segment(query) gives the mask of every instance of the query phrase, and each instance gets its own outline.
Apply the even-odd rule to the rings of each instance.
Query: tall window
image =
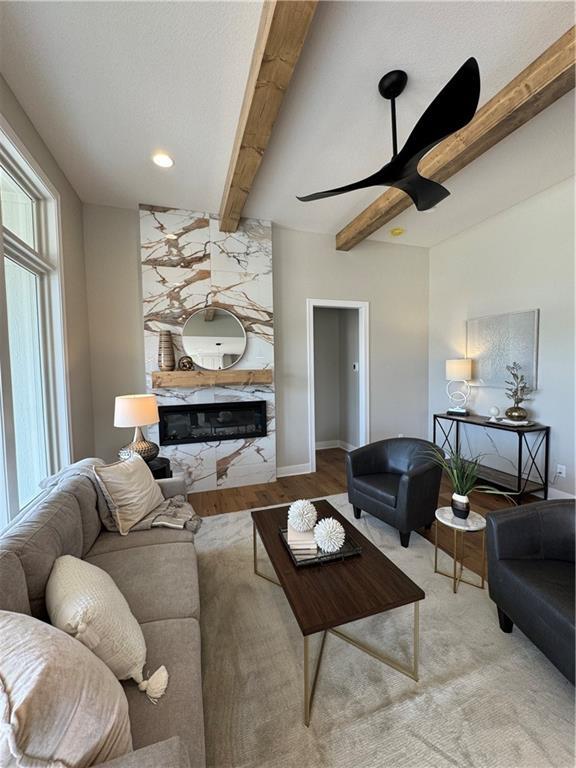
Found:
[[[39,482],[69,459],[67,398],[65,374],[59,256],[58,198],[46,180],[0,121],[0,220],[1,224],[0,293],[0,528],[41,494]]]

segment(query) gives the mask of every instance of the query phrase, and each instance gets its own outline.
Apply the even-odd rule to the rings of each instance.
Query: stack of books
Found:
[[[287,532],[287,539],[290,549],[296,554],[311,554],[315,555],[317,552],[317,546],[314,537],[314,533],[313,529],[305,532],[300,532],[294,529],[288,523]]]

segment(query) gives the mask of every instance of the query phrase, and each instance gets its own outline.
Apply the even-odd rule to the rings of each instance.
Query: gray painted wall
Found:
[[[16,134],[60,194],[62,238],[62,261],[64,278],[65,318],[65,330],[68,360],[68,373],[73,459],[78,459],[93,454],[94,423],[92,409],[91,376],[87,307],[87,291],[83,244],[82,203],[3,78],[0,75],[0,110]]]
[[[276,342],[276,404],[278,467],[308,464],[307,347],[306,298],[363,300],[370,302],[370,423],[372,440],[399,434],[422,436],[427,435],[428,303],[428,253],[426,249],[369,241],[365,241],[349,253],[335,251],[333,236],[296,231],[274,226],[273,242]]]
[[[444,363],[446,359],[464,356],[466,349],[466,319],[485,315],[540,308],[539,387],[527,408],[534,419],[551,426],[550,470],[553,478],[558,463],[566,465],[568,476],[555,482],[555,489],[571,493],[575,492],[574,457],[574,210],[574,180],[570,179],[513,207],[458,236],[430,249],[430,346],[429,403],[430,413],[446,410]],[[503,410],[510,404],[501,388],[473,388],[470,405],[473,411],[485,415],[493,404]],[[499,451],[503,438],[496,441]]]
[[[118,449],[131,440],[133,429],[117,429],[113,425],[115,395],[146,393],[140,281],[139,246],[139,211],[92,205],[84,205],[84,230],[88,292],[88,306],[93,396],[95,454],[109,461],[116,460]]]

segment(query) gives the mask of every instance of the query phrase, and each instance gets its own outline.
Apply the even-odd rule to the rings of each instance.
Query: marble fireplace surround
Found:
[[[158,368],[158,333],[163,329],[172,331],[176,360],[184,354],[181,338],[181,331],[185,321],[197,309],[211,305],[228,309],[240,318],[247,335],[246,353],[234,368],[261,370],[274,368],[274,345],[271,226],[269,222],[243,218],[236,233],[220,233],[218,217],[210,214],[157,206],[140,205],[140,220],[143,318],[147,391],[156,394],[159,405],[210,403],[265,400],[267,404],[267,437],[214,442],[161,446],[160,454],[170,459],[173,471],[185,474],[189,492],[205,491],[274,481],[276,476],[275,413],[275,385],[226,385],[210,387],[153,389],[151,373]],[[158,443],[158,427],[148,427],[149,438]]]

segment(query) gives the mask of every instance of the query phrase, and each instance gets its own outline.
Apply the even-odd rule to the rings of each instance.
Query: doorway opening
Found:
[[[348,451],[369,442],[369,383],[368,302],[337,300],[307,299],[308,368],[308,404],[309,452],[310,472],[316,472],[316,451],[329,448],[341,448]]]

